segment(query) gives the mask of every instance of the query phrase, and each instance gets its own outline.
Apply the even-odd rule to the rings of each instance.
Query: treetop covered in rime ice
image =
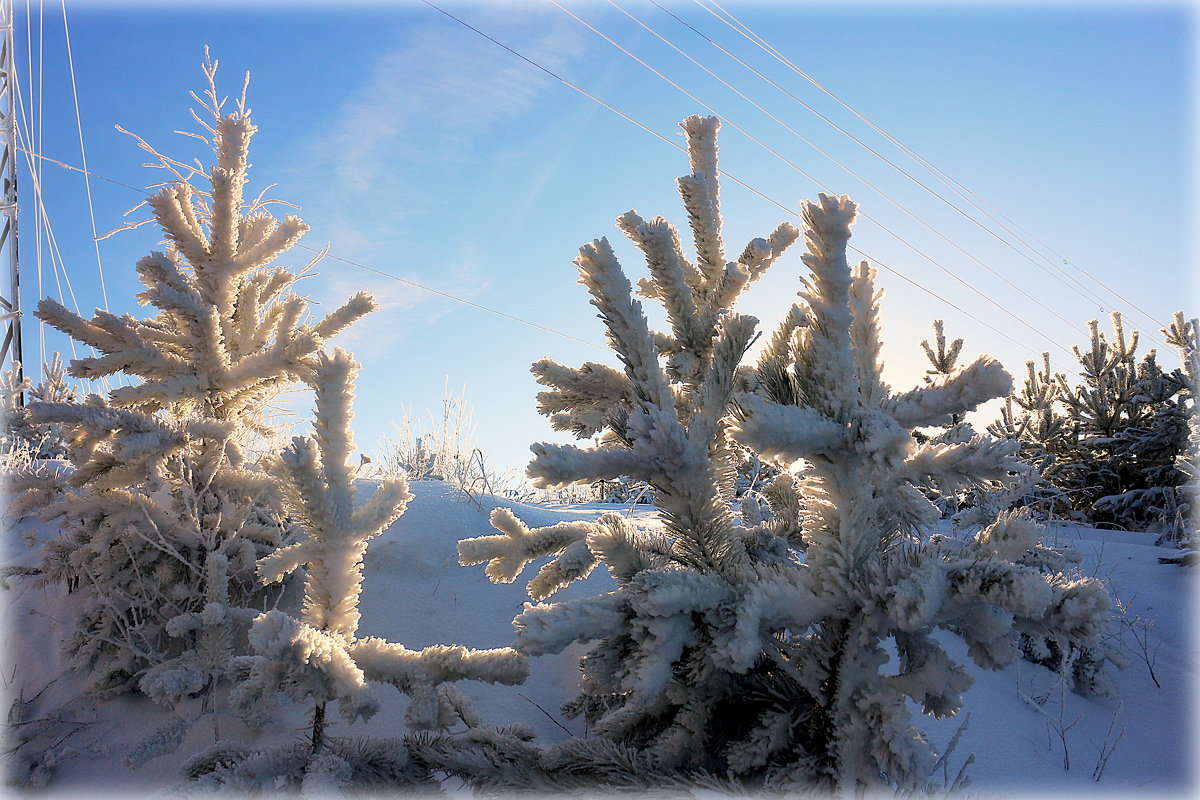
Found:
[[[646,220],[632,209],[617,219],[617,225],[643,255],[651,276],[638,282],[639,296],[663,305],[670,331],[645,331],[653,343],[653,352],[664,355],[666,381],[681,393],[680,408],[685,417],[696,411],[696,396],[713,362],[718,345],[733,335],[738,323],[727,317],[741,292],[765,273],[798,237],[798,230],[789,223],[780,223],[768,237],[751,240],[736,261],[727,261],[721,223],[716,140],[720,124],[716,117],[689,116],[681,125],[687,137],[692,173],[677,180],[688,217],[697,256],[694,264],[684,253],[678,230],[661,216]],[[587,438],[603,430],[619,441],[639,387],[629,375],[600,364],[586,363],[576,371],[543,358],[531,368],[538,382],[551,388],[538,394],[539,411],[550,416],[552,427]],[[635,334],[625,328],[641,310],[605,236],[581,247],[575,263],[608,329],[608,338],[629,372],[647,369],[623,339]],[[530,472],[535,481],[553,482],[552,477]]]
[[[137,299],[158,309],[158,316],[144,321],[99,310],[87,321],[47,297],[38,304],[38,317],[99,352],[100,356],[72,359],[68,373],[77,378],[99,378],[120,373],[141,378],[140,384],[115,388],[107,396],[113,406],[148,413],[168,408],[175,417],[199,416],[220,421],[256,417],[263,402],[287,384],[306,377],[306,358],[318,351],[322,343],[377,307],[364,291],[313,325],[300,322],[308,302],[289,291],[300,275],[271,263],[294,245],[309,228],[296,215],[276,220],[256,202],[246,205],[244,196],[249,142],[257,130],[245,113],[232,113],[216,119],[212,132],[216,163],[209,176],[211,190],[204,193],[186,182],[169,185],[147,201],[172,248],[166,253],[155,252],[137,262],[137,273],[145,288]]]
[[[916,442],[912,429],[941,424],[1011,390],[1011,378],[987,355],[909,392],[893,393],[880,376],[878,310],[873,268],[848,265],[845,252],[857,206],[847,198],[822,195],[802,210],[811,276],[753,369],[740,366],[757,320],[734,313],[732,305],[753,264],[771,262],[796,235],[789,225],[778,228],[772,246],[746,248],[771,258],[720,265],[720,223],[716,203],[715,119],[685,121],[694,173],[679,182],[697,243],[698,266],[689,268],[668,225],[627,214],[618,222],[646,254],[652,277],[639,288],[667,308],[672,334],[654,333],[605,239],[584,246],[576,263],[625,373],[594,364],[572,371],[544,359],[533,372],[553,390],[539,395],[539,406],[556,428],[606,436],[593,448],[536,444],[528,474],[545,486],[626,475],[654,486],[663,525],[646,531],[616,516],[531,530],[507,510],[492,514],[499,535],[462,541],[458,551],[464,564],[489,562],[488,577],[509,582],[538,556],[553,556],[528,586],[533,599],[542,600],[602,562],[617,581],[617,590],[599,596],[530,605],[516,619],[516,649],[531,655],[558,652],[573,642],[591,643],[582,663],[581,695],[564,709],[588,717],[597,735],[645,754],[658,770],[722,775],[760,786],[921,789],[929,783],[936,755],[910,724],[905,697],[937,717],[956,714],[970,679],[929,635],[935,626],[960,633],[977,663],[996,668],[1018,656],[1018,639],[1051,643],[1063,654],[1095,645],[1108,620],[1108,597],[1096,581],[1058,575],[1030,520],[1007,514],[972,540],[957,543],[923,533],[939,514],[920,489],[1012,481],[1027,469],[1016,460],[1016,445],[977,435],[964,442]],[[800,541],[753,517],[739,524],[730,510],[730,454],[734,441],[782,469],[799,470]],[[582,747],[574,749],[570,768],[584,774],[605,758]],[[883,674],[886,641],[901,655],[897,674]],[[734,291],[711,290],[733,274]]]

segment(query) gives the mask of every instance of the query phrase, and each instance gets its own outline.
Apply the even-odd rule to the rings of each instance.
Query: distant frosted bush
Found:
[[[397,435],[393,438],[385,438],[380,444],[381,462],[373,472],[387,476],[403,476],[412,481],[441,480],[452,484],[473,501],[488,495],[502,495],[509,489],[513,476],[489,467],[481,450],[475,446],[475,424],[472,410],[466,405],[465,388],[455,395],[447,385],[438,416],[430,413],[425,421],[417,420],[407,411],[399,423],[392,423]]]

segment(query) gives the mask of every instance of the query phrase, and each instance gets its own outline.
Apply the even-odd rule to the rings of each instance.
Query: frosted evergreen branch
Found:
[[[462,540],[458,545],[459,563],[466,566],[487,562],[486,573],[489,579],[496,583],[512,583],[529,562],[546,555],[560,555],[571,549],[574,565],[562,574],[576,573],[569,580],[585,576],[595,564],[589,552],[583,553],[573,546],[583,541],[586,548],[586,539],[593,526],[585,522],[567,522],[537,529],[532,531],[507,508],[496,508],[491,513],[490,522],[501,534]],[[541,573],[529,585],[531,596],[536,600],[544,599],[565,584],[556,585],[545,565],[545,579]]]
[[[705,277],[707,287],[715,287],[725,271],[726,261],[721,233],[722,223],[720,212],[717,151],[716,141],[721,122],[717,117],[692,115],[680,124],[687,137],[692,174],[679,178],[677,182],[692,228],[700,273]]]
[[[534,457],[527,468],[526,475],[540,488],[607,479],[613,479],[626,476],[634,480],[650,482],[659,474],[658,468],[651,459],[635,451],[620,447],[607,447],[584,449],[571,445],[559,445],[547,443],[539,443],[531,446]]]
[[[753,338],[758,319],[744,315],[727,315],[722,318],[711,346],[711,358],[699,388],[699,400],[690,424],[688,434],[693,440],[702,441],[714,440],[720,435],[719,431],[734,395],[737,370]]]
[[[921,342],[921,346],[930,362],[932,367],[930,374],[949,374],[953,371],[964,341],[960,338],[956,339],[948,346],[946,337],[944,333],[944,320],[936,319],[931,323],[934,332],[936,351],[926,339]]]
[[[250,642],[261,657],[281,666],[280,686],[291,691],[296,700],[311,696],[319,703],[336,699],[343,716],[349,721],[359,718],[366,719],[378,711],[378,702],[344,637],[305,624],[277,610],[271,610],[259,616],[251,627]]]
[[[625,622],[625,598],[614,592],[591,597],[551,604],[525,604],[525,610],[514,619],[516,634],[515,648],[523,654],[533,656],[559,652],[575,641],[585,642],[614,635],[620,632]]]
[[[639,303],[632,298],[632,289],[605,237],[580,248],[580,256],[574,261],[579,270],[580,280],[588,289],[606,324],[607,334],[614,350],[622,361],[639,397],[650,403],[660,406],[671,405],[671,394],[667,380],[657,362],[657,354],[652,344],[648,325]]]
[[[611,574],[619,581],[627,581],[644,570],[663,566],[672,559],[675,544],[669,537],[640,530],[629,523],[620,514],[605,514],[591,528],[587,535],[587,544],[594,556],[605,564]]]
[[[263,583],[277,583],[313,558],[312,546],[308,541],[294,543],[277,549],[257,562],[256,571]]]
[[[370,293],[365,291],[360,291],[344,304],[312,327],[312,332],[322,340],[331,338],[367,314],[378,309],[378,304]]]
[[[532,600],[540,601],[545,599],[574,581],[586,578],[598,563],[587,539],[580,539],[566,546],[559,555],[547,562],[527,585],[527,590]]]
[[[210,254],[215,266],[235,275],[252,267],[251,263],[235,261],[238,249],[238,225],[242,212],[249,145],[257,129],[245,114],[234,113],[221,117],[217,122],[213,142],[218,159],[210,174],[212,201],[210,220]]]
[[[194,190],[186,182],[165,187],[147,200],[157,222],[162,229],[166,238],[192,266],[206,264],[209,257],[209,241],[202,228],[193,206]]]
[[[880,360],[879,300],[883,291],[876,291],[874,284],[876,270],[863,261],[853,270],[849,298],[849,305],[852,321],[850,332],[850,341],[853,348],[861,402],[868,407],[878,406],[888,394],[889,388],[882,380],[882,364]]]
[[[539,384],[550,387],[549,391],[539,392],[537,396],[538,412],[551,417],[552,427],[556,430],[567,430],[581,438],[593,436],[606,426],[613,417],[632,407],[634,400],[632,385],[626,375],[610,367],[592,362],[584,363],[578,370],[563,366],[547,358],[534,362],[530,370]]]
[[[1009,395],[1013,387],[1011,375],[991,356],[980,356],[974,363],[949,376],[934,379],[928,386],[918,388],[897,396],[891,402],[890,411],[900,424],[910,428],[948,424],[951,416],[964,413],[989,400]]]
[[[421,684],[434,684],[463,680],[473,680],[510,685],[520,684],[527,678],[529,669],[527,660],[513,649],[470,650],[461,646],[434,645],[417,651],[373,637],[354,640],[349,649],[350,654],[370,680],[391,683],[406,692]]]
[[[732,262],[727,265],[720,286],[720,291],[713,294],[713,305],[717,308],[730,308],[746,287],[758,280],[800,236],[800,230],[789,223],[780,223],[767,239],[757,238],[750,241],[736,263]]]
[[[689,298],[702,291],[705,284],[705,279],[684,253],[677,229],[673,226],[666,225],[671,238],[670,247],[675,253],[668,259],[678,264]],[[635,211],[629,210],[616,219],[617,226],[644,252],[643,231],[648,223]],[[654,277],[639,282],[639,294],[646,299],[662,300],[666,298],[665,287],[675,281],[659,282]],[[663,219],[660,217],[654,217],[655,222]],[[647,253],[648,265],[650,257]]]
[[[402,515],[414,496],[409,492],[407,482],[401,478],[392,478],[381,482],[372,495],[355,510],[351,516],[349,529],[357,535],[373,535],[386,529]]]
[[[779,404],[754,395],[739,395],[738,402],[741,414],[729,431],[733,439],[768,460],[782,464],[790,464],[798,459],[816,456],[832,456],[847,445],[849,433],[845,426],[810,408]]]
[[[82,318],[52,298],[47,297],[40,300],[34,315],[45,323],[76,340],[93,347],[102,353],[108,354],[117,350],[124,343],[121,339]]]
[[[1029,473],[1032,468],[1018,460],[1019,444],[1012,440],[996,440],[983,436],[975,436],[968,442],[956,444],[928,443],[920,445],[906,461],[901,476],[913,483],[932,483],[947,491],[954,491],[987,481],[1011,483],[1019,476]]]
[[[703,320],[698,319],[698,310],[692,290],[687,283],[686,264],[679,243],[677,231],[664,218],[656,217],[647,222],[642,222],[632,229],[626,228],[626,232],[644,254],[649,271],[653,277],[655,298],[661,300],[667,312],[668,319],[680,348],[698,350],[704,346]]]
[[[297,217],[289,215],[279,222],[266,213],[259,212],[248,218],[249,224],[241,234],[237,258],[246,271],[255,270],[267,265],[284,252],[295,246],[310,228]]]
[[[812,271],[809,288],[799,294],[807,302],[810,330],[805,339],[804,368],[824,370],[828,377],[808,389],[820,410],[840,419],[849,419],[858,405],[857,372],[850,337],[852,318],[849,305],[851,277],[845,251],[858,206],[846,196],[836,197],[820,194],[816,203],[807,201],[801,206],[808,252],[801,258]]]

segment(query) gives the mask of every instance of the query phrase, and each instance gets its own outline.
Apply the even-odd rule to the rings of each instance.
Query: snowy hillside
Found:
[[[938,639],[977,681],[965,697],[971,720],[946,765],[951,779],[969,754],[975,759],[966,769],[974,792],[1121,792],[1182,794],[1193,784],[1191,685],[1196,677],[1190,639],[1191,612],[1190,569],[1158,564],[1157,556],[1171,552],[1154,546],[1149,535],[1062,525],[1053,526],[1049,543],[1076,549],[1081,572],[1103,578],[1128,612],[1114,621],[1114,634],[1130,663],[1113,675],[1121,693],[1118,699],[1085,698],[1063,691],[1055,673],[1025,661],[993,673],[973,667],[961,642],[947,634]],[[111,791],[153,791],[178,783],[178,765],[213,741],[211,721],[198,722],[175,753],[159,757],[132,771],[123,763],[130,750],[169,720],[169,714],[143,697],[128,695],[102,702],[82,697],[80,677],[64,670],[57,647],[72,598],[36,588],[18,578],[9,593],[8,690],[18,726],[10,740],[18,763],[42,777],[51,792],[90,794],[99,786]],[[478,567],[459,567],[455,553],[458,540],[491,532],[487,514],[492,506],[507,507],[533,528],[571,520],[592,520],[605,512],[630,513],[627,507],[596,505],[553,508],[488,498],[481,509],[441,481],[414,482],[408,512],[370,544],[366,555],[361,631],[415,648],[438,643],[460,643],[476,649],[511,644],[511,621],[527,599],[521,579],[510,585],[492,585]],[[528,723],[543,743],[588,734],[582,719],[565,719],[558,709],[575,694],[578,648],[562,655],[535,658],[526,684],[512,687],[462,683],[487,724]],[[336,717],[331,724],[331,736],[390,736],[403,734],[404,697],[385,686],[379,692],[383,710],[368,722],[350,725]],[[257,741],[287,741],[303,735],[308,709],[284,702],[269,733]],[[913,717],[941,751],[965,717],[935,721],[918,713]],[[613,581],[600,571],[564,590],[574,596],[607,591]],[[35,563],[38,553],[9,540],[10,563]],[[251,740],[242,723],[223,718],[221,736]],[[652,526],[653,513],[642,505],[631,519]],[[1141,653],[1139,638],[1146,642],[1157,686]],[[294,612],[298,603],[293,591],[280,606]],[[8,534],[14,539],[33,529],[27,522]],[[367,495],[373,481],[358,482]]]

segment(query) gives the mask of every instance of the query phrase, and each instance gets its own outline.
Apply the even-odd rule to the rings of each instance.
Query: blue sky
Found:
[[[1057,368],[1069,371],[1087,320],[1123,309],[1132,327],[1154,330],[1133,305],[1164,323],[1177,307],[1195,315],[1193,9],[1185,4],[910,4],[721,3],[834,93],[1054,250],[1044,259],[1014,242],[850,113],[693,2],[672,2],[674,13],[999,233],[994,235],[912,182],[649,2],[619,0],[618,4],[825,151],[823,155],[664,44],[608,2],[562,3],[724,116],[722,167],[791,210],[820,190],[813,181],[734,129],[738,125],[825,185],[854,197],[866,213],[852,243],[889,268],[881,270],[887,375],[898,390],[918,383],[925,367],[919,344],[934,317],[966,342],[963,356],[992,352],[1019,378],[1025,361],[1048,349]],[[570,263],[581,243],[607,234],[635,279],[645,271],[611,222],[628,208],[686,225],[673,180],[688,168],[679,151],[422,3],[315,5],[256,2],[177,5],[66,3],[87,163],[94,174],[139,187],[158,181],[132,140],[113,129],[121,124],[174,156],[202,155],[194,142],[171,132],[191,128],[188,92],[204,86],[199,66],[205,44],[221,62],[220,86],[235,95],[247,69],[257,134],[252,153],[252,185],[278,184],[270,195],[297,204],[312,229],[303,243],[494,308],[598,345],[604,334]],[[523,468],[531,441],[562,440],[536,412],[529,363],[547,354],[564,364],[616,360],[600,350],[489,314],[331,259],[304,288],[327,309],[363,286],[378,293],[383,309],[338,340],[362,361],[356,428],[360,447],[370,453],[407,406],[419,417],[436,408],[447,383],[474,409],[478,443],[494,465]],[[445,5],[448,10],[670,139],[684,115],[709,112],[548,2]],[[32,149],[75,166],[82,163],[60,5],[17,2],[17,52]],[[83,178],[48,163],[40,175],[43,201],[83,312],[102,303]],[[133,263],[159,243],[155,230],[146,227],[105,239],[99,246],[111,311],[136,313]],[[789,217],[780,207],[727,180],[722,188],[730,252]],[[744,298],[742,309],[772,326],[794,298],[801,269],[798,247]],[[21,242],[25,307],[39,297],[33,180],[23,162]],[[116,228],[139,194],[96,177],[91,183],[97,230]],[[41,294],[59,294],[43,240]],[[40,334],[32,318],[26,324],[26,362],[37,361]],[[48,330],[45,348],[69,351],[68,343]],[[831,160],[837,159],[892,199],[885,198]],[[1119,300],[1076,270],[1078,266],[1117,292]],[[292,262],[301,267],[310,254],[297,249]]]

